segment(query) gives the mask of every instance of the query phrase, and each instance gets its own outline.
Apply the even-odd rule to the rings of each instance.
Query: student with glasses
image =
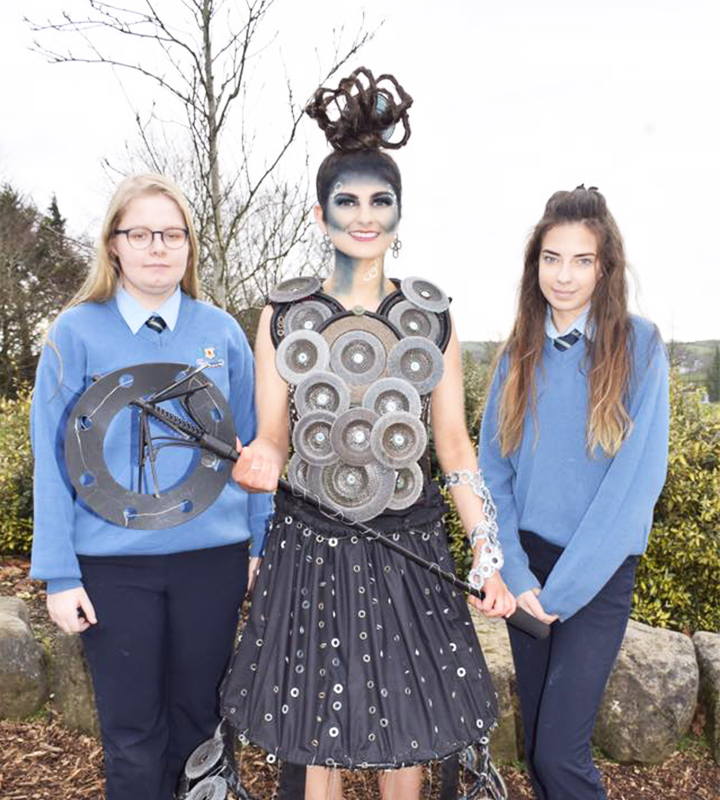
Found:
[[[217,688],[232,652],[239,607],[248,585],[248,566],[260,552],[271,507],[269,495],[248,494],[230,480],[210,508],[180,525],[154,531],[117,526],[96,515],[75,496],[65,466],[63,451],[68,415],[94,378],[133,365],[158,362],[213,366],[211,378],[229,401],[236,431],[244,443],[255,435],[253,358],[243,333],[232,316],[198,299],[197,241],[186,199],[175,185],[160,175],[139,175],[122,181],[108,208],[94,264],[86,282],[51,326],[38,366],[31,419],[35,464],[35,521],[31,575],[47,582],[49,615],[65,633],[81,633],[94,685],[104,745],[108,800],[171,800],[186,756],[218,725]],[[104,438],[104,458],[113,477],[130,491],[138,491],[136,432],[129,411],[126,418],[113,420]],[[161,449],[154,467],[163,487],[178,482],[192,465],[193,451],[179,447]],[[149,468],[144,480],[149,487],[154,479]]]

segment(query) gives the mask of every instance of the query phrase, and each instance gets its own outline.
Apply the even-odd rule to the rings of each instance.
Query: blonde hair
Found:
[[[86,302],[105,302],[114,296],[118,287],[121,271],[119,260],[110,247],[111,240],[115,235],[115,230],[129,203],[136,198],[157,194],[163,195],[175,202],[182,214],[188,233],[189,248],[187,266],[180,284],[181,290],[190,297],[197,298],[199,293],[199,282],[197,269],[198,255],[198,242],[190,208],[184,195],[177,185],[162,175],[148,173],[128,177],[121,182],[111,200],[106,214],[92,267],[86,279],[78,291],[65,307],[70,308]]]

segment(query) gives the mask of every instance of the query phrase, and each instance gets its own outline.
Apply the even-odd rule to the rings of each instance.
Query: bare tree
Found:
[[[161,96],[181,109],[178,119],[171,120],[185,133],[180,142],[170,138],[168,121],[162,122],[155,106],[143,115],[135,111],[139,144],[128,149],[131,165],[172,175],[183,187],[192,203],[200,237],[203,286],[211,300],[234,314],[258,301],[279,275],[289,253],[303,240],[308,224],[309,193],[307,176],[289,183],[281,174],[281,163],[297,139],[304,103],[298,103],[291,81],[285,77],[285,122],[271,124],[274,144],[256,154],[256,134],[249,120],[250,74],[275,37],[265,34],[270,10],[277,0],[180,0],[161,10],[162,0],[138,0],[124,7],[98,0],[87,0],[87,13],[79,18],[63,12],[61,21],[27,22],[38,36],[34,48],[52,62],[102,64],[135,73],[163,90]],[[318,83],[326,82],[374,36],[362,23],[346,45],[344,29],[336,32],[329,66],[319,70]],[[234,116],[240,130],[234,141],[241,157],[235,166],[221,161],[222,143]],[[80,49],[55,50],[43,44],[57,33],[69,34]],[[301,97],[308,96],[313,87],[306,87]],[[256,73],[252,82],[262,82]]]

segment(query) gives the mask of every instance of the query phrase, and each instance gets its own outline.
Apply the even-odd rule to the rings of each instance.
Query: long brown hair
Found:
[[[587,339],[588,399],[587,444],[591,455],[599,445],[607,456],[614,456],[631,430],[632,424],[626,408],[626,398],[630,377],[630,325],[627,308],[626,262],[622,237],[601,193],[594,188],[580,186],[573,190],[555,192],[547,203],[544,214],[532,232],[525,250],[524,269],[519,294],[517,315],[510,337],[498,356],[497,366],[504,354],[508,354],[508,370],[500,400],[498,436],[502,453],[506,455],[518,448],[522,440],[525,415],[529,401],[535,419],[537,392],[535,377],[545,344],[545,321],[547,302],[539,286],[539,260],[544,238],[552,227],[570,223],[582,223],[596,236],[600,276],[592,295],[589,322],[592,333]]]

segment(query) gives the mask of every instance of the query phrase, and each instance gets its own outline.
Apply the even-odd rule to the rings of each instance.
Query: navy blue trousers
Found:
[[[81,635],[93,680],[102,733],[107,779],[107,800],[171,800],[186,758],[201,741],[211,736],[219,721],[217,690],[231,656],[240,607],[247,587],[248,543],[156,556],[79,557],[84,585],[97,613],[98,623]]]
[[[549,638],[537,640],[509,626],[524,731],[525,761],[538,800],[605,800],[606,796],[599,773],[592,760],[591,738],[597,713],[607,681],[621,645],[629,618],[637,557],[632,555],[625,561],[593,600],[566,621],[554,623]],[[563,550],[532,533],[520,531],[521,543],[529,558],[530,568],[542,586]]]

